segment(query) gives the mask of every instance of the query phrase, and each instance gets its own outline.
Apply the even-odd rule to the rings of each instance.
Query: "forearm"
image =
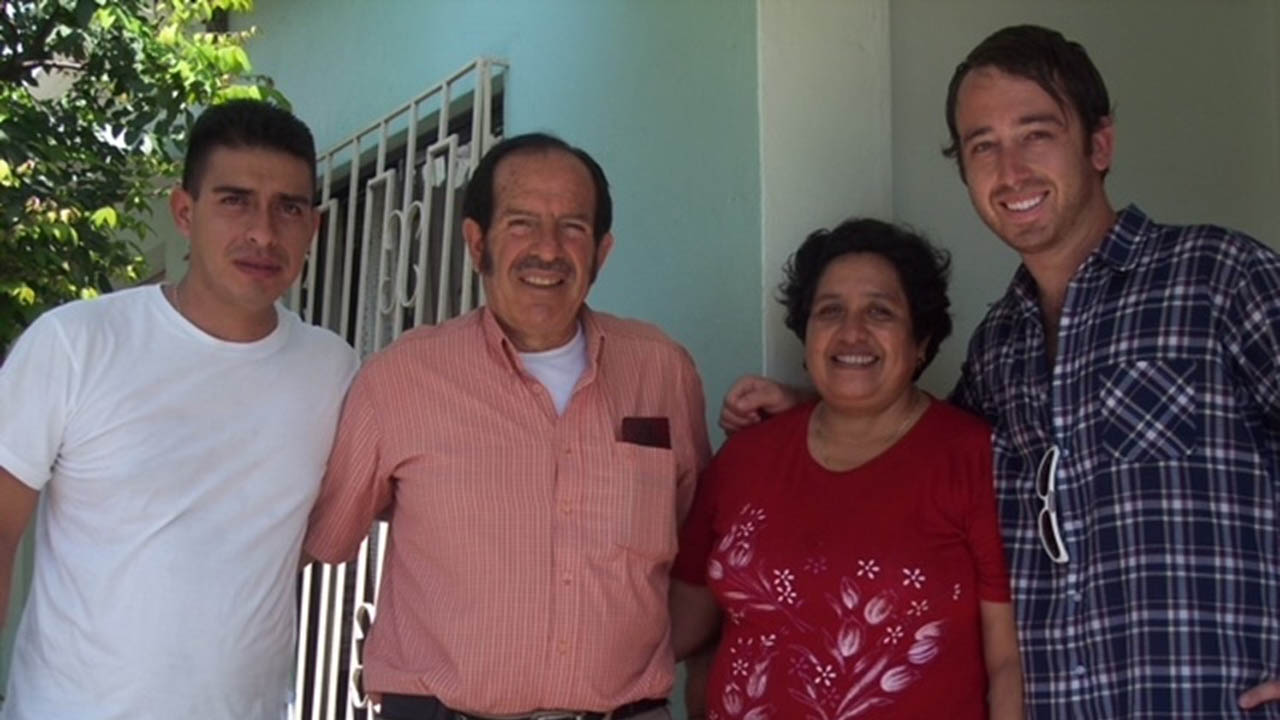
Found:
[[[38,492],[28,487],[2,467],[0,467],[0,630],[2,630],[7,620],[15,559],[22,543],[23,536],[36,507]]]
[[[0,634],[6,629],[10,596],[12,589],[12,577],[14,566],[14,558],[16,554],[16,547],[0,548]]]
[[[719,613],[711,593],[705,587],[691,585],[672,578],[669,599],[669,610],[671,621],[671,640],[673,652],[677,661],[681,661],[703,649],[717,634],[719,626]]]
[[[717,648],[716,644],[712,643],[697,653],[685,659],[686,679],[684,696],[686,716],[689,720],[704,720],[707,715],[707,689],[711,664]]]
[[[1013,610],[1010,602],[994,602],[982,601],[979,606],[982,620],[984,661],[987,671],[990,720],[1023,720],[1023,689],[1020,659]]]
[[[990,720],[1020,720],[1024,717],[1022,675],[1018,660],[1016,657],[996,667],[988,669],[988,695]]]

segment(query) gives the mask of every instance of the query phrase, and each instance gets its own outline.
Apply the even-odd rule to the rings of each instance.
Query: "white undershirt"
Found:
[[[546,388],[552,399],[558,415],[563,415],[573,390],[587,366],[587,347],[581,323],[579,323],[574,337],[566,344],[554,349],[538,352],[518,353],[525,368]]]

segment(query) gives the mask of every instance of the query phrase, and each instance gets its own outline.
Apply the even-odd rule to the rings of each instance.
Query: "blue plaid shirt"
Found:
[[[1239,693],[1268,677],[1280,677],[1280,501],[1280,256],[1249,237],[1213,226],[1161,226],[1130,206],[1070,282],[1059,329],[1057,363],[1049,364],[1034,279],[1020,266],[1006,294],[993,305],[974,336],[954,400],[993,424],[997,497],[1012,580],[1031,718],[1245,718],[1235,702]],[[1070,561],[1062,566],[1052,563],[1037,537],[1036,468],[1052,443],[1061,449],[1056,480],[1058,514]],[[1280,718],[1280,704],[1247,716]]]

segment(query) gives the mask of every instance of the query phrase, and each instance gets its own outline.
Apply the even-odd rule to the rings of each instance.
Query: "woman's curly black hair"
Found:
[[[952,329],[947,292],[950,258],[947,252],[934,247],[927,239],[903,227],[873,219],[853,218],[830,230],[820,229],[811,233],[784,266],[785,280],[779,286],[779,300],[786,308],[785,325],[803,341],[814,297],[821,276],[830,262],[844,255],[854,253],[871,253],[884,258],[895,268],[909,304],[913,331],[916,341],[925,344],[924,361],[913,376],[918,377],[934,358],[942,341],[950,335]]]

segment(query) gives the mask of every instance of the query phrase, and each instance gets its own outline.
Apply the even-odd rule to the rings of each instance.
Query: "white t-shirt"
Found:
[[[177,313],[154,285],[60,307],[39,318],[17,342],[0,371],[0,466],[42,494],[38,508],[33,586],[17,634],[3,717],[8,719],[184,717],[205,720],[282,717],[289,694],[294,643],[296,570],[305,524],[323,472],[344,392],[358,364],[354,353],[341,339],[278,307],[279,324],[269,337],[250,343],[228,343],[205,334]]]
[[[581,323],[579,323],[575,336],[565,345],[545,351],[518,353],[526,370],[536,378],[550,394],[558,415],[563,415],[573,390],[587,367],[587,347]]]

